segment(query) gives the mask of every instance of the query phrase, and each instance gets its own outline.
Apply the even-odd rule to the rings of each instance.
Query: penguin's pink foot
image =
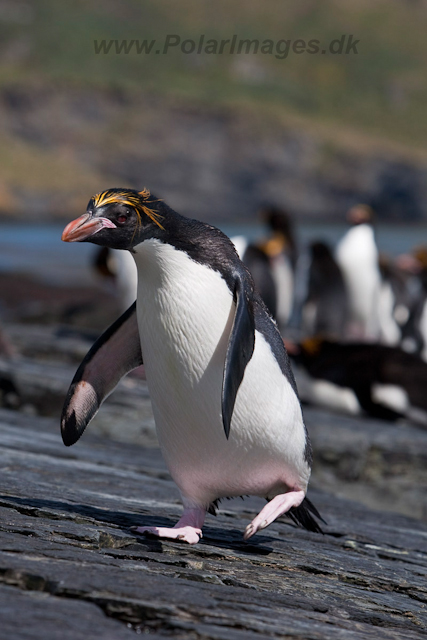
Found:
[[[280,516],[284,514],[292,508],[300,505],[305,496],[305,492],[301,490],[302,491],[292,491],[285,494],[278,495],[269,502],[246,528],[243,538],[246,540],[253,536],[256,532],[265,528]]]
[[[201,529],[189,526],[183,527],[166,528],[162,527],[131,527],[131,531],[140,534],[149,534],[164,538],[174,539],[186,542],[190,544],[194,544],[198,543],[203,534]]]
[[[130,527],[133,532],[141,534],[151,534],[160,537],[184,541],[190,544],[196,544],[202,536],[202,532],[201,528],[203,525],[206,513],[205,507],[185,507],[182,517],[179,521],[173,528],[157,527]]]

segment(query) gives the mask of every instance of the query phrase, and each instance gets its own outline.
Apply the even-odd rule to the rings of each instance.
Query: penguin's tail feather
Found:
[[[292,519],[294,523],[303,527],[307,530],[318,533],[324,533],[317,521],[313,517],[313,515],[325,524],[327,524],[311,501],[306,496],[298,507],[293,507],[285,514]]]

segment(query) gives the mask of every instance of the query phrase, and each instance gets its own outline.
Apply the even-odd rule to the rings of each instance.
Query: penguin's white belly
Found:
[[[378,266],[378,251],[376,246],[372,227],[366,223],[350,229],[339,243],[336,252],[336,260],[343,273],[349,296],[350,310],[353,320],[360,324],[361,337],[368,339],[377,338],[379,333],[379,323],[377,307],[380,284],[380,274]]]
[[[347,387],[341,387],[327,380],[314,378],[301,366],[294,366],[294,371],[298,387],[299,395],[302,401],[309,402],[321,407],[354,415],[360,415],[362,411],[361,407],[353,390]]]
[[[398,344],[401,336],[401,332],[394,316],[395,299],[391,285],[389,282],[382,282],[380,288],[377,302],[380,328],[380,337],[382,343],[394,346]]]
[[[380,290],[380,282],[379,273],[375,265],[370,264],[366,262],[365,264],[349,265],[345,264],[341,266],[349,293],[350,309],[352,315],[357,321],[361,322],[369,336],[377,331],[377,312],[378,297]]]
[[[190,259],[185,253],[157,241],[148,241],[137,247],[136,259],[139,275],[137,311],[142,350],[160,445],[170,472],[185,498],[206,504],[219,497],[248,494],[273,496],[295,486],[305,490],[309,476],[309,468],[304,459],[306,439],[299,402],[290,384],[282,372],[262,334],[256,332],[254,353],[248,365],[236,399],[229,440],[225,437],[221,412],[221,393],[225,356],[235,310],[232,294],[219,273]]]
[[[113,254],[117,267],[116,272],[117,288],[121,305],[123,312],[128,309],[131,304],[135,301],[137,294],[137,272],[134,261],[131,255],[128,251],[118,250],[113,250]]]
[[[285,255],[281,254],[274,259],[272,263],[272,274],[276,286],[277,296],[277,317],[279,324],[279,326],[287,324],[292,313],[293,301],[294,278],[292,268],[290,262]]]

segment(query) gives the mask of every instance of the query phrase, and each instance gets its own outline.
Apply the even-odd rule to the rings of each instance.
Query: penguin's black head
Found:
[[[158,205],[160,201],[154,198],[147,189],[139,192],[131,189],[114,188],[105,191],[92,197],[88,204],[86,213],[67,225],[62,235],[62,240],[68,242],[91,242],[99,245],[117,249],[130,249],[145,239],[158,236],[159,232],[164,231],[162,220],[163,216],[158,210]]]

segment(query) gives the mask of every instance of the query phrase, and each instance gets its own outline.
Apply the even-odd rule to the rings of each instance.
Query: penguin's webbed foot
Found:
[[[203,538],[202,529],[189,526],[185,526],[183,527],[166,528],[164,527],[131,527],[131,531],[135,533],[152,535],[163,538],[175,539],[177,540],[184,541],[190,544],[197,544],[202,536]]]
[[[161,527],[131,527],[132,531],[139,534],[146,534],[166,538],[184,541],[190,544],[197,544],[202,536],[202,528],[206,513],[206,507],[185,506],[183,514],[178,523],[173,528]]]
[[[302,491],[291,491],[287,493],[278,495],[269,502],[246,528],[243,538],[246,540],[253,536],[256,532],[269,526],[272,522],[292,508],[300,505],[305,496],[305,492],[301,490]]]

